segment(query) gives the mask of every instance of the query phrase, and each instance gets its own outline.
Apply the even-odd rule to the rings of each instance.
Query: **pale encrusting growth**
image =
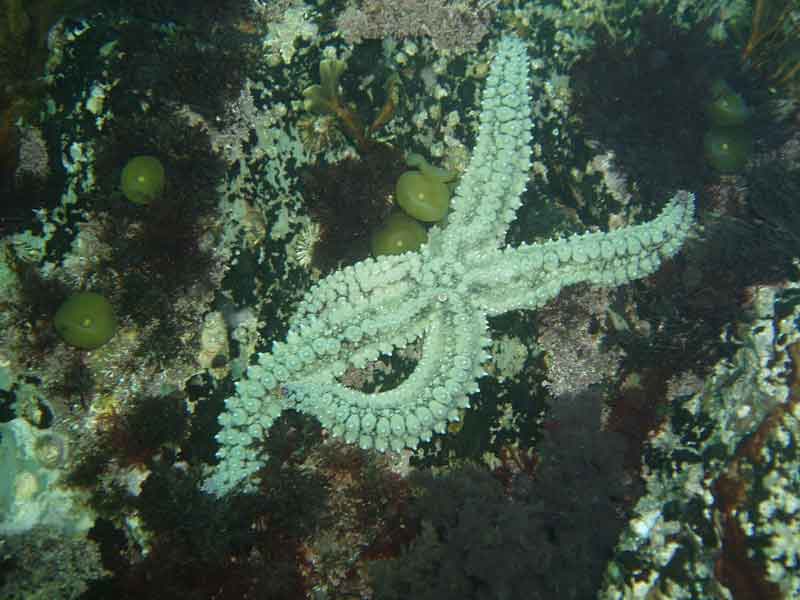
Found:
[[[436,48],[461,53],[475,49],[489,31],[490,22],[495,10],[496,0],[405,0],[401,2],[394,0],[365,0],[358,6],[348,6],[337,19],[337,28],[349,43],[358,43],[366,39],[383,39],[388,37],[400,39],[421,36],[429,37]]]

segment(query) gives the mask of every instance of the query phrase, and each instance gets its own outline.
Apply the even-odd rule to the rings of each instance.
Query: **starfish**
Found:
[[[284,409],[291,408],[316,416],[332,435],[380,451],[412,448],[460,417],[460,410],[469,407],[469,395],[477,391],[489,345],[488,318],[513,310],[539,308],[558,295],[563,287],[582,282],[611,287],[654,273],[663,259],[677,253],[693,223],[693,195],[679,191],[655,220],[607,233],[589,233],[547,243],[508,247],[504,244],[508,227],[514,219],[529,177],[532,132],[527,51],[522,41],[512,35],[501,39],[484,89],[476,147],[457,188],[445,226],[431,229],[428,243],[416,252],[365,260],[335,272],[317,283],[305,296],[292,318],[285,342],[274,342],[271,352],[260,354],[220,414],[218,464],[205,488],[221,495],[251,477],[267,458],[256,449],[272,423]],[[421,357],[410,375],[392,390],[367,393],[346,387],[340,380],[348,368],[363,368],[383,354],[387,355],[421,339]]]

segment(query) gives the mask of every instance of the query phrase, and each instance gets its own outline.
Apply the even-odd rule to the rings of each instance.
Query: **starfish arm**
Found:
[[[481,108],[478,137],[468,165],[454,194],[447,226],[442,232],[443,254],[450,260],[461,259],[465,253],[495,248],[502,244],[509,226],[521,202],[520,198],[528,180],[531,163],[531,100],[528,90],[529,83],[527,50],[523,42],[515,36],[506,36],[501,40],[485,86]]]
[[[470,314],[468,305],[450,290],[442,286],[437,271],[445,268],[443,262],[433,259],[423,268],[419,252],[365,261],[331,274],[311,289],[300,303],[285,341],[273,343],[271,352],[259,354],[257,363],[249,367],[245,377],[236,383],[236,393],[226,400],[226,410],[219,418],[222,429],[217,435],[220,463],[206,485],[207,490],[225,494],[240,480],[251,477],[267,459],[259,444],[276,418],[288,407],[316,416],[333,435],[378,451],[416,446],[420,440],[428,440],[433,431],[444,432],[448,421],[459,419],[459,410],[468,406],[468,395],[477,390],[476,379],[484,373],[481,366],[487,355],[481,349],[489,345],[486,320],[482,314]],[[410,376],[394,389],[376,393],[366,393],[346,387],[340,380],[349,368],[359,368],[421,337],[422,355]]]
[[[220,447],[217,453],[220,463],[206,483],[206,489],[219,494],[226,493],[240,481],[245,480],[263,465],[266,457],[257,450],[257,443],[264,439],[266,432],[283,410],[291,406],[285,386],[291,382],[299,384],[333,384],[348,366],[363,366],[382,351],[387,352],[423,334],[425,322],[421,314],[421,303],[406,302],[410,287],[419,285],[411,276],[420,273],[419,254],[406,254],[401,256],[387,256],[378,261],[371,259],[331,274],[308,291],[298,307],[285,342],[274,342],[271,352],[258,354],[257,363],[250,366],[245,376],[236,383],[236,393],[227,399],[219,420],[221,428],[216,437]],[[389,321],[380,319],[385,313],[391,315]]]
[[[421,254],[407,253],[399,256],[384,256],[377,259],[368,259],[333,273],[319,282],[307,292],[293,316],[286,342],[298,350],[298,359],[308,364],[313,356],[320,362],[327,361],[331,366],[324,373],[329,377],[339,376],[345,366],[336,362],[343,353],[342,344],[347,348],[347,364],[360,368],[381,353],[389,354],[394,347],[403,346],[416,338],[424,325],[423,313],[437,289],[437,283],[423,268]],[[280,344],[273,345],[273,353]]]
[[[604,286],[615,286],[650,275],[657,270],[663,260],[672,257],[684,243],[693,222],[694,208],[694,195],[680,190],[668,203],[657,218],[645,223],[605,233],[590,233],[559,240],[516,248],[506,248],[479,266],[475,266],[465,278],[462,284],[472,298],[476,298],[480,307],[491,316],[518,309],[536,309],[555,298],[564,287],[583,282]]]
[[[317,416],[322,424],[335,436],[342,437],[349,443],[357,443],[364,448],[374,448],[381,451],[416,447],[420,440],[429,440],[433,431],[444,433],[448,421],[460,419],[459,409],[468,407],[468,395],[477,390],[476,379],[483,374],[481,363],[486,357],[485,353],[475,351],[489,344],[485,318],[478,314],[471,320],[462,312],[454,313],[439,309],[428,321],[422,335],[423,340],[421,357],[410,376],[393,389],[374,393],[366,393],[348,388],[336,380],[326,382],[317,377],[302,378],[286,386],[288,399],[294,408]]]
[[[339,343],[339,338],[310,338],[304,335],[290,336],[285,343],[275,344],[271,353],[259,355],[259,362],[248,369],[247,377],[237,382],[235,395],[226,400],[226,411],[220,417],[221,430],[217,435],[220,462],[205,488],[218,494],[227,493],[241,481],[253,475],[266,461],[266,455],[259,447],[273,421],[288,407],[316,416],[332,435],[344,438],[347,442],[382,451],[417,446],[420,440],[429,440],[433,431],[445,432],[447,423],[461,418],[459,410],[468,406],[468,395],[478,390],[476,379],[484,374],[481,365],[488,355],[475,349],[485,348],[489,343],[486,320],[481,314],[469,316],[465,307],[454,311],[448,298],[429,311],[423,328],[408,327],[406,331],[416,331],[423,339],[421,357],[410,376],[395,388],[383,392],[367,393],[348,388],[339,381],[352,345]],[[320,340],[317,346],[325,350],[303,361],[304,350]],[[375,322],[380,329],[383,320]]]

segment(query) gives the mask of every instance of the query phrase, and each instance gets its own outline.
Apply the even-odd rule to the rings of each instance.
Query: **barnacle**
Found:
[[[321,232],[321,228],[318,223],[311,221],[299,231],[294,240],[294,258],[303,268],[310,268],[312,264],[314,255],[314,249],[320,238]]]

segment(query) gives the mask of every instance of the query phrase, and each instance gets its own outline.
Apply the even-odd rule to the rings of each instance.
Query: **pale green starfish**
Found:
[[[592,233],[563,240],[515,248],[503,247],[507,230],[514,217],[529,176],[532,127],[528,89],[528,57],[523,41],[510,35],[500,41],[484,91],[477,144],[455,194],[446,226],[432,230],[427,244],[418,252],[369,259],[331,274],[312,288],[299,305],[285,342],[275,342],[271,352],[259,355],[220,416],[220,463],[206,483],[206,489],[223,494],[258,470],[266,459],[256,448],[275,418],[287,407],[315,415],[334,436],[377,450],[412,448],[459,417],[459,410],[468,406],[487,357],[487,317],[518,309],[536,309],[555,297],[562,288],[582,281],[611,287],[649,274],[679,249],[693,221],[693,195],[680,191],[654,221],[608,233]],[[388,354],[421,338],[422,355],[412,373],[397,388],[368,394],[346,387],[339,380],[348,368],[363,368],[383,354]]]

